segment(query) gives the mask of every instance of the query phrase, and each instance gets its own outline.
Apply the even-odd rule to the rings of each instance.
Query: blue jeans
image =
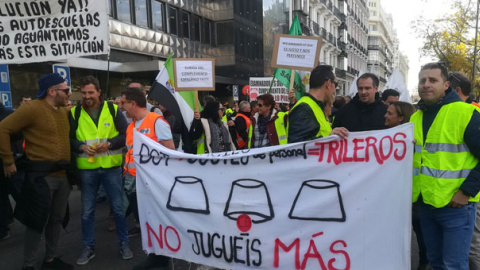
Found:
[[[453,208],[449,207],[437,208],[419,201],[418,206],[418,214],[420,221],[427,252],[428,261],[434,270],[469,270],[469,260],[468,260],[471,241],[475,222],[476,204],[472,202],[460,208]]]
[[[93,248],[95,244],[94,235],[94,219],[97,194],[100,184],[105,188],[116,225],[116,230],[120,243],[128,241],[128,233],[125,215],[125,210],[123,204],[123,195],[122,172],[121,166],[106,169],[102,168],[90,170],[79,170],[82,181],[82,224],[83,242],[84,246],[89,246]]]

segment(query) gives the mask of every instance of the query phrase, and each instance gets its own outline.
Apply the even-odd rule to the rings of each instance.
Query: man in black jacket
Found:
[[[357,83],[358,92],[352,100],[352,101],[341,108],[336,114],[332,127],[334,128],[339,127],[343,127],[352,132],[385,129],[386,127],[384,124],[385,121],[384,116],[386,113],[388,106],[384,104],[379,97],[378,90],[379,80],[376,75],[369,73],[365,73],[358,78]]]
[[[301,142],[331,135],[337,135],[344,138],[348,135],[348,131],[344,127],[332,129],[330,124],[327,120],[324,113],[325,104],[332,101],[338,82],[331,66],[327,65],[320,65],[312,70],[310,80],[310,90],[293,107],[290,112],[287,126],[288,136],[288,143]]]

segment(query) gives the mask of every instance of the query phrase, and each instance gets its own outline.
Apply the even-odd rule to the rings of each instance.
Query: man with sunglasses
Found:
[[[310,90],[294,105],[289,114],[287,126],[287,133],[288,143],[299,142],[332,135],[338,135],[343,138],[348,135],[348,131],[343,127],[332,130],[330,124],[325,116],[324,110],[327,103],[332,103],[336,89],[338,85],[337,79],[334,74],[332,66],[326,65],[320,65],[312,70],[310,78]]]
[[[130,259],[134,256],[129,247],[127,223],[124,214],[122,172],[122,149],[125,145],[127,123],[124,115],[115,104],[104,101],[101,97],[101,91],[98,79],[92,76],[87,76],[80,79],[80,86],[83,103],[71,109],[70,118],[71,129],[70,134],[72,151],[78,153],[76,160],[82,182],[81,189],[83,250],[77,261],[77,265],[85,265],[95,257],[94,219],[97,194],[100,184],[104,187],[108,197],[116,226],[116,230],[120,245],[120,252],[124,260]]]
[[[377,76],[371,73],[365,73],[357,79],[357,86],[358,92],[351,101],[341,108],[338,111],[335,116],[332,127],[343,127],[351,132],[358,131],[378,130],[386,128],[384,116],[389,106],[383,103],[378,93],[379,80]]]
[[[57,72],[40,77],[39,82],[39,91],[36,99],[20,107],[13,113],[0,122],[0,157],[3,162],[4,176],[10,178],[18,172],[11,149],[10,140],[15,133],[22,132],[25,139],[25,152],[27,160],[20,163],[18,169],[25,170],[26,174],[21,193],[16,205],[15,218],[27,226],[24,243],[24,258],[23,269],[34,269],[35,262],[39,244],[43,233],[45,233],[46,250],[42,269],[73,269],[72,265],[66,263],[59,259],[58,246],[63,221],[65,217],[71,187],[66,178],[65,169],[70,160],[70,149],[68,113],[65,106],[71,93],[64,79]]]

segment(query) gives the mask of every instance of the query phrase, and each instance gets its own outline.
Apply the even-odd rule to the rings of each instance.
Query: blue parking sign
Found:
[[[53,64],[53,72],[56,73],[60,74],[65,80],[65,81],[69,87],[71,86],[70,73],[70,69],[68,66],[64,66],[55,64],[54,66]]]
[[[0,65],[0,100],[5,107],[9,109],[13,109],[11,95],[11,88],[9,74],[8,65],[3,64],[5,65]]]

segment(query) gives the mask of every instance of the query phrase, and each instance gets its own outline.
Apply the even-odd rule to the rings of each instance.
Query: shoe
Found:
[[[110,232],[112,232],[116,230],[116,226],[115,221],[113,217],[109,217],[108,224],[108,228],[106,229]]]
[[[54,258],[51,262],[47,262],[43,261],[42,268],[43,269],[51,269],[68,270],[72,270],[74,269],[73,265],[66,263],[59,258]]]
[[[122,256],[123,259],[126,260],[133,258],[133,254],[131,250],[130,249],[128,242],[124,242],[120,244],[120,252]]]
[[[169,263],[169,258],[165,256],[153,254],[149,254],[147,258],[143,261],[133,266],[132,270],[145,270],[154,268],[167,269],[168,269]]]
[[[104,203],[107,199],[106,197],[98,197],[96,200],[96,205],[100,205]]]
[[[89,261],[95,257],[95,252],[93,248],[88,246],[86,247],[84,247],[84,248],[81,255],[80,256],[77,260],[77,265],[84,265],[88,263]]]
[[[136,227],[136,226],[134,227],[128,231],[128,237],[133,237],[141,234],[141,230],[140,227]]]
[[[6,240],[10,238],[10,234],[7,232],[4,234],[0,235],[0,242]]]

